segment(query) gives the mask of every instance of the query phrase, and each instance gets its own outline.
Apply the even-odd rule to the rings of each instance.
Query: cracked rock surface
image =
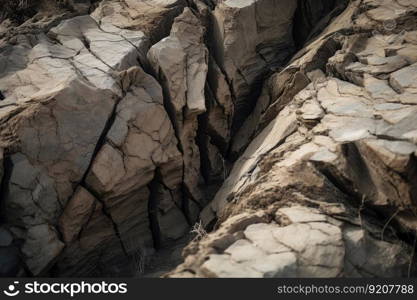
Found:
[[[414,136],[417,126],[414,79],[416,62],[414,56],[416,24],[414,16],[417,10],[417,3],[413,1],[405,3],[389,1],[351,1],[347,8],[318,36],[305,46],[282,71],[274,74],[266,81],[255,108],[243,127],[244,131],[234,142],[234,150],[242,153],[234,164],[230,174],[210,204],[201,213],[203,225],[214,226],[213,232],[199,240],[195,240],[184,250],[185,262],[167,276],[174,277],[351,277],[409,276],[415,274],[414,241],[416,230],[416,140]],[[238,223],[243,210],[246,216],[264,214],[262,221],[257,219],[236,229],[233,222]],[[381,25],[385,21],[395,22],[396,26],[390,29]]]
[[[417,1],[360,0],[344,1],[202,0],[105,0],[97,1],[54,3],[44,9],[42,1],[29,7],[20,18],[7,9],[0,18],[0,276],[146,276],[193,277],[402,277],[416,276],[415,249],[417,202]]]
[[[233,238],[221,254],[209,254],[207,259],[198,269],[196,275],[206,277],[261,277],[265,278],[276,277],[336,277],[345,276],[349,277],[376,276],[383,274],[388,277],[405,276],[404,272],[407,268],[409,263],[407,251],[405,245],[378,240],[370,235],[358,225],[349,224],[332,217],[316,208],[295,205],[281,208],[276,211],[274,220],[269,223],[255,223],[248,226],[243,230],[235,233]],[[372,258],[368,259],[369,251],[372,251]],[[188,263],[194,260],[190,259]]]

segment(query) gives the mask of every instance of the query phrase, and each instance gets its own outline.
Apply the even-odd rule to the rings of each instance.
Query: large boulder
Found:
[[[170,191],[181,189],[183,174],[183,163],[181,155],[177,147],[177,142],[171,122],[163,106],[162,90],[156,80],[137,66],[124,72],[122,84],[125,94],[117,106],[113,123],[109,130],[104,144],[93,161],[90,169],[86,176],[85,183],[92,192],[100,198],[118,229],[118,233],[127,252],[135,251],[141,247],[152,247],[152,235],[148,218],[148,202],[153,200],[154,195],[150,195],[148,186],[152,180],[156,180]],[[178,226],[187,226],[184,218],[178,220]],[[110,174],[109,170],[114,170]]]
[[[88,15],[66,19],[49,30],[36,34],[18,34],[11,43],[2,45],[0,61],[1,69],[0,89],[2,98],[0,109],[2,162],[1,175],[5,174],[1,192],[4,218],[16,240],[23,240],[24,262],[32,275],[44,275],[54,264],[61,275],[96,274],[94,270],[100,265],[111,266],[110,260],[119,267],[109,272],[119,273],[128,263],[128,257],[142,247],[153,248],[153,236],[149,225],[148,202],[151,197],[148,186],[158,172],[161,176],[161,183],[174,191],[180,188],[182,176],[182,159],[170,120],[163,106],[162,90],[157,81],[143,71],[140,65],[146,65],[146,53],[149,47],[149,40],[141,31],[117,28],[112,23],[98,22]],[[179,220],[184,229],[187,224],[184,218]]]

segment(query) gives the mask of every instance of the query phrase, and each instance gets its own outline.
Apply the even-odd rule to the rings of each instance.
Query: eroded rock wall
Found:
[[[151,253],[161,239],[176,239],[188,231],[188,224],[181,208],[181,196],[164,197],[160,202],[152,192],[151,186],[154,180],[170,191],[181,190],[183,175],[183,161],[171,121],[165,109],[162,88],[156,79],[143,70],[148,64],[146,54],[151,44],[149,31],[147,36],[137,28],[133,30],[117,27],[117,20],[103,17],[100,6],[93,16],[84,15],[66,19],[50,29],[46,27],[42,32],[28,33],[27,23],[21,25],[21,33],[12,38],[5,35],[2,45],[0,89],[4,98],[1,104],[1,148],[5,152],[4,169],[5,177],[2,184],[1,197],[3,222],[14,238],[12,244],[21,249],[12,255],[20,256],[24,267],[23,274],[39,275],[52,274],[61,276],[90,275],[131,275],[136,270],[129,270],[130,260],[140,251]],[[173,3],[153,2],[163,12]],[[155,20],[155,27],[147,29],[159,34],[161,30]],[[151,214],[150,209],[155,201],[157,213]],[[173,17],[163,17],[163,22],[173,22]],[[173,223],[182,229],[172,232]],[[162,214],[160,227],[157,220],[161,210]],[[156,221],[156,228],[151,226],[153,217]]]
[[[56,13],[29,13],[25,20],[5,19],[0,26],[0,174],[1,181],[0,274],[10,276],[141,276],[156,251],[185,238],[196,222],[213,233],[193,240],[184,251],[185,262],[169,275],[206,277],[407,276],[414,271],[411,245],[416,228],[416,174],[415,63],[416,2],[412,1],[349,1],[314,1],[231,0],[213,1],[152,0],[132,1],[105,0],[80,3],[72,0],[54,8]]]
[[[303,48],[282,71],[274,74],[265,82],[264,88],[255,108],[234,145],[236,152],[244,150],[212,202],[201,213],[204,226],[214,225],[213,232],[192,242],[184,251],[185,262],[167,276],[174,277],[387,277],[413,276],[417,273],[414,254],[416,227],[416,142],[415,135],[417,123],[415,101],[415,46],[417,1],[351,1],[349,5],[322,33]]]

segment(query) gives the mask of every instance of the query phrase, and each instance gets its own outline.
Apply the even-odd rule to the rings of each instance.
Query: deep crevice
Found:
[[[107,139],[107,135],[113,124],[115,120],[117,113],[116,113],[118,105],[122,99],[123,98],[119,98],[115,100],[116,102],[113,107],[110,115],[107,121],[106,122],[93,151],[93,153],[91,157],[89,165],[86,170],[80,182],[82,183],[86,181],[86,177],[87,177],[91,169],[96,157],[98,153],[105,144]]]
[[[130,257],[123,242],[121,236],[119,229],[117,224],[113,219],[110,212],[109,212],[105,202],[101,199],[101,195],[98,194],[94,189],[90,188],[87,184],[81,183],[80,185],[87,190],[90,194],[94,196],[96,200],[100,202],[102,206],[102,213],[109,219],[112,224],[113,229],[120,243],[121,248],[126,257]]]
[[[148,186],[150,193],[148,203],[148,214],[150,230],[152,235],[153,243],[155,249],[158,250],[161,248],[161,235],[159,223],[158,218],[158,208],[159,204],[158,191],[158,184],[162,181],[162,177],[159,168],[157,168],[154,173],[154,177]]]
[[[346,7],[349,1],[347,0],[298,0],[298,3],[294,18],[293,38],[296,46],[298,49],[302,48],[305,44],[319,34],[332,19],[334,17],[340,14]]]
[[[7,218],[5,214],[6,210],[6,205],[5,200],[9,192],[9,184],[13,169],[13,163],[9,155],[4,154],[3,161],[3,178],[1,179],[0,192],[0,224],[4,224],[7,220],[6,221]]]

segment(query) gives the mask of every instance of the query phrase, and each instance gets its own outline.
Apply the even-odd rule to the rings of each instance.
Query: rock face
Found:
[[[294,50],[292,35],[292,19],[297,6],[296,1],[254,0],[250,1],[234,0],[220,1],[213,12],[213,27],[212,31],[213,53],[220,67],[225,73],[235,92],[235,99],[236,111],[235,120],[239,123],[251,108],[251,102],[249,97],[257,92],[253,90],[257,82],[261,82],[263,76],[267,70],[277,68],[287,59]]]
[[[91,15],[100,23],[110,23],[118,28],[140,30],[142,31],[155,42],[166,36],[169,32],[174,18],[180,14],[186,5],[186,0],[143,0],[139,1],[131,0],[119,1],[109,0],[100,1],[98,8]]]
[[[353,1],[323,32],[298,53],[282,71],[271,76],[265,83],[256,107],[238,134],[232,147],[236,153],[246,149],[234,165],[229,176],[212,201],[201,214],[203,224],[216,230],[199,241],[192,242],[184,252],[185,262],[167,276],[196,277],[352,277],[407,276],[416,272],[412,247],[414,238],[400,242],[397,233],[416,234],[416,191],[416,140],[414,136],[417,124],[414,96],[415,58],[411,54],[415,46],[414,34],[417,25],[412,16],[416,11],[417,4],[413,2],[397,4],[374,1]],[[243,210],[246,218],[264,213],[263,220],[253,219],[252,224],[238,225]],[[388,28],[388,24],[395,24],[395,28]],[[372,32],[369,28],[380,28]]]
[[[183,163],[173,128],[163,104],[162,90],[158,82],[140,67],[147,64],[146,53],[149,47],[149,39],[141,31],[121,29],[103,21],[99,23],[87,15],[65,20],[48,31],[37,34],[19,34],[14,42],[3,45],[1,60],[2,69],[0,89],[4,98],[1,103],[1,147],[5,154],[2,171],[6,175],[2,187],[2,213],[15,238],[25,241],[22,248],[28,270],[34,275],[43,275],[53,266],[58,275],[95,274],[100,266],[114,265],[114,270],[102,271],[114,274],[127,274],[124,270],[131,256],[141,249],[154,248],[154,239],[161,239],[165,233],[154,237],[149,219],[150,202],[156,201],[150,190],[151,181],[156,180],[170,191],[182,190]],[[181,211],[173,203],[170,207],[166,204],[158,209],[168,216],[174,214],[176,220],[168,222],[167,238],[179,238],[189,226]],[[182,224],[182,230],[173,235],[170,222]],[[54,227],[60,230],[63,242]]]
[[[141,276],[166,247],[184,242],[191,231],[198,234],[183,251],[184,262],[165,276],[174,277],[406,277],[417,273],[412,249],[416,234],[417,192],[417,85],[417,23],[415,19],[417,4],[413,1],[314,1],[232,0],[206,1],[151,0],[133,1],[104,0],[100,1],[66,1],[67,6],[51,5],[52,14],[33,5],[34,12],[16,17],[9,8],[0,18],[0,276]]]
[[[213,277],[261,277],[265,278],[276,277],[337,277],[344,276],[348,277],[377,276],[395,277],[406,276],[406,272],[409,262],[407,248],[399,243],[391,243],[374,238],[361,228],[359,224],[354,225],[332,218],[318,209],[301,206],[292,206],[278,209],[275,215],[275,223],[257,223],[249,225],[242,231],[235,232],[232,239],[227,244],[223,245],[224,249],[216,247],[217,251],[221,250],[223,254],[210,254],[205,262],[198,269],[196,276]],[[369,250],[374,254],[369,257]],[[190,258],[187,262],[194,261]]]

